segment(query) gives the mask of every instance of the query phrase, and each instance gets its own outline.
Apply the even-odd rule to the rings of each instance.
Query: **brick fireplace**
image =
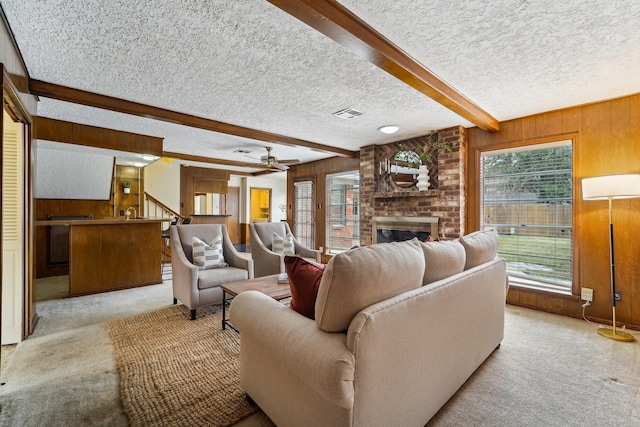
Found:
[[[372,217],[372,243],[381,243],[410,240],[415,237],[422,241],[426,241],[430,236],[434,237],[438,235],[438,218],[432,217],[396,217],[382,216],[382,217]]]
[[[399,187],[392,181],[390,176],[382,170],[381,165],[392,159],[397,151],[409,148],[421,150],[430,145],[428,136],[414,138],[385,145],[374,145],[365,147],[360,150],[360,174],[361,244],[369,244],[373,243],[373,217],[436,218],[437,235],[441,238],[452,239],[464,234],[464,216],[465,208],[464,185],[464,160],[466,143],[465,130],[462,126],[438,131],[438,139],[451,143],[451,152],[441,148],[437,154],[437,166],[430,170],[432,188],[426,191],[418,191],[416,187]]]

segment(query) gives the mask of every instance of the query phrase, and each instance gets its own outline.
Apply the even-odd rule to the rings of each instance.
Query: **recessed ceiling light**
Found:
[[[135,162],[134,161],[133,166],[139,167],[143,167],[146,165],[143,163],[139,162]]]
[[[377,129],[379,131],[386,134],[391,134],[396,133],[399,129],[399,127],[394,125],[386,125],[388,126],[383,126]]]
[[[156,157],[152,155],[147,154],[143,154],[145,155],[142,155],[142,159],[146,161],[152,161],[156,159]]]

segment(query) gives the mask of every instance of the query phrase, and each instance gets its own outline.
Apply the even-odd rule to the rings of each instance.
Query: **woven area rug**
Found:
[[[190,322],[188,309],[180,304],[156,311],[108,322],[105,327],[114,347],[117,366],[120,377],[120,387],[122,404],[131,426],[222,426],[231,425],[257,411],[257,407],[248,403],[239,384],[239,335],[231,329],[221,330],[221,307],[205,307],[198,310],[198,319]]]

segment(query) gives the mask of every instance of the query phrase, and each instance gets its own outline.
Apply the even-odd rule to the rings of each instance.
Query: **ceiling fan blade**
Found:
[[[274,168],[270,168],[270,169],[263,170],[256,172],[255,172],[250,175],[257,176],[266,175],[268,174],[282,172],[279,170]]]
[[[270,169],[268,166],[261,162],[237,162],[239,166],[256,168],[263,169]]]
[[[279,162],[272,166],[272,168],[277,169],[284,171],[288,170],[289,168],[288,166],[284,165]]]

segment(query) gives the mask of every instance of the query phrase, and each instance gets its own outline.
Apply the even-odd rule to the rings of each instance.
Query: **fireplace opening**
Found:
[[[438,235],[438,218],[430,217],[372,217],[372,243],[379,243],[403,241],[410,240],[416,237],[421,241],[426,241],[430,235],[435,239]]]

